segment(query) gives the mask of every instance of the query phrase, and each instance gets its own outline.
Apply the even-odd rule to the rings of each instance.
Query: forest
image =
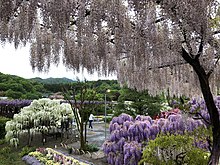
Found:
[[[126,85],[122,87],[118,84],[117,80],[99,80],[95,81],[87,81],[82,84],[86,84],[88,89],[95,91],[97,96],[95,99],[99,101],[104,101],[105,95],[106,94],[106,101],[113,101],[118,103],[113,107],[109,108],[109,113],[113,113],[113,110],[115,116],[119,115],[122,113],[127,113],[133,116],[140,114],[148,114],[152,117],[160,113],[161,105],[162,102],[166,101],[163,95],[158,96],[154,97],[150,96],[147,91],[139,92],[133,89],[129,89]],[[20,101],[16,102],[19,106],[24,104],[25,101],[25,105],[30,102],[26,100],[31,100],[43,98],[47,98],[56,93],[60,93],[64,95],[69,92],[73,88],[78,85],[79,82],[65,78],[55,78],[43,79],[37,78],[27,79],[17,76],[0,73],[0,97],[5,98],[8,100],[24,100],[21,104]],[[96,114],[103,114],[104,105],[102,105],[96,108]],[[128,104],[130,105],[124,103],[127,101],[132,103]],[[110,92],[106,93],[106,89],[110,90]],[[79,96],[79,93],[75,94]]]
[[[10,99],[36,99],[42,97],[42,95],[45,91],[46,92],[44,87],[43,84],[39,83],[35,81],[29,80],[13,75],[11,75],[0,73],[0,96],[2,97],[6,97]]]

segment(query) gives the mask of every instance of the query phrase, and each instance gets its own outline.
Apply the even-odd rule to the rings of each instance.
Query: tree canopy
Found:
[[[148,88],[150,93],[155,94],[162,90],[169,88],[172,93],[177,95],[182,94],[186,95],[195,94],[201,95],[201,93],[198,87],[198,80],[191,67],[182,57],[186,53],[189,60],[193,60],[200,57],[200,65],[204,68],[206,73],[210,76],[214,69],[216,74],[210,77],[212,83],[217,85],[211,85],[213,92],[217,92],[219,77],[219,68],[217,64],[219,59],[218,22],[220,14],[218,9],[219,5],[218,0],[184,0],[180,1],[170,0],[152,0],[148,1],[124,0],[83,0],[79,1],[69,0],[53,0],[49,1],[43,0],[24,0],[20,1],[6,0],[2,0],[0,7],[0,33],[1,43],[10,42],[14,42],[16,48],[20,44],[31,43],[30,60],[33,69],[37,69],[41,71],[47,71],[52,63],[58,63],[60,60],[60,55],[63,54],[63,63],[69,68],[75,71],[79,71],[81,67],[88,69],[89,73],[97,71],[101,74],[107,75],[117,71],[119,81],[122,83],[126,82],[129,86],[140,90]]]

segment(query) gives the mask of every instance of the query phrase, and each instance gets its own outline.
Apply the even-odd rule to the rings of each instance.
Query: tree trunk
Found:
[[[209,162],[209,165],[218,165],[220,154],[220,125],[218,109],[217,108],[214,101],[209,84],[209,78],[202,66],[201,67],[198,61],[193,67],[197,74],[199,79],[201,89],[208,111],[210,118],[212,129],[213,144],[212,147],[211,154]]]
[[[28,146],[31,146],[31,139],[32,137],[31,136],[30,129],[28,129]]]
[[[84,136],[84,140],[87,144],[87,124],[88,122],[86,120],[85,125]]]
[[[213,132],[213,145],[210,158],[209,163],[209,165],[217,165],[219,164],[220,150],[220,139],[219,134],[217,137]]]
[[[212,147],[211,154],[209,162],[209,165],[218,165],[220,154],[220,126],[219,115],[218,110],[215,104],[211,90],[209,84],[209,79],[210,75],[206,73],[206,72],[202,65],[201,65],[199,60],[200,54],[197,54],[195,58],[191,58],[194,56],[192,55],[190,55],[183,47],[182,49],[182,54],[181,54],[185,61],[187,61],[193,68],[197,75],[199,79],[201,89],[206,105],[208,112],[210,116],[210,119],[212,130],[213,143]]]
[[[82,123],[84,123],[81,119],[80,128],[80,149],[83,150],[84,150],[85,146],[84,136],[83,135],[84,132],[83,129],[84,131],[83,126],[84,124]]]

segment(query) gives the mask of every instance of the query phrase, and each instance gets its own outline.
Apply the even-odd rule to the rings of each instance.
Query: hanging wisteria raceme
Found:
[[[26,0],[20,1],[6,0],[2,0],[0,7],[0,40],[2,44],[9,42],[13,42],[16,48],[21,44],[31,43],[30,59],[33,70],[48,71],[51,63],[59,64],[60,58],[60,54],[64,55],[62,60],[66,67],[75,71],[80,71],[81,68],[86,68],[90,74],[95,72],[106,75],[117,72],[119,81],[123,84],[126,82],[129,86],[139,90],[148,89],[151,94],[155,95],[162,91],[169,89],[170,93],[178,95],[182,94],[188,96],[201,94],[198,84],[198,79],[191,66],[183,59],[181,54],[183,49],[189,53],[192,59],[197,55],[201,58],[200,62],[206,73],[212,72],[214,68],[216,74],[209,78],[212,91],[216,93],[219,86],[219,75],[220,67],[216,64],[220,48],[218,43],[216,34],[219,33],[215,21],[219,16],[218,8],[220,3],[216,0],[209,1],[205,0],[184,0],[180,1],[170,0],[152,0],[146,1],[142,0],[138,1],[134,0],[99,0],[87,1],[64,0],[60,1],[56,0]]]
[[[103,144],[103,151],[107,156],[107,160],[109,164],[120,165],[131,164],[129,165],[137,164],[141,157],[142,152],[143,148],[149,140],[155,139],[159,133],[168,134],[184,134],[187,132],[191,132],[200,127],[206,127],[201,120],[195,120],[179,112],[180,113],[174,114],[170,114],[167,118],[163,118],[152,120],[150,116],[138,116],[134,119],[130,116],[126,114],[122,114],[118,117],[114,117],[111,122],[109,127],[110,131],[110,136],[108,140]],[[201,141],[195,140],[195,146],[205,149],[208,149],[208,142],[200,140]]]
[[[0,100],[0,115],[3,116],[12,118],[14,114],[16,114],[20,112],[20,109],[31,104],[32,100]]]
[[[52,133],[56,133],[60,131],[64,131],[66,125],[71,126],[68,124],[71,124],[74,118],[72,110],[70,104],[65,103],[59,104],[61,103],[57,100],[44,99],[40,99],[38,100],[34,100],[30,105],[23,108],[22,108],[20,113],[14,115],[12,120],[7,122],[6,123],[5,129],[7,133],[6,133],[5,137],[7,141],[8,141],[13,145],[17,146],[19,142],[19,136],[23,134],[28,134],[29,139],[28,140],[29,146],[31,141],[31,138],[37,133],[47,134]]]
[[[22,108],[31,104],[32,100],[0,100],[0,107],[6,106],[17,107],[21,107]]]
[[[210,121],[210,116],[207,109],[206,104],[204,100],[205,99],[197,99],[195,98],[193,99],[189,102],[190,106],[190,111],[191,113],[196,115],[196,117],[201,118],[202,118],[204,123],[208,126],[210,126],[211,122]],[[216,96],[214,100],[219,113],[220,113],[220,96]]]

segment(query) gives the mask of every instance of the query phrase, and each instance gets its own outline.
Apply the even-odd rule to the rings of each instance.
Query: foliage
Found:
[[[193,137],[186,134],[184,135],[177,135],[171,134],[173,135],[159,135],[156,139],[152,140],[149,141],[145,149],[144,149],[142,158],[139,163],[140,164],[147,163],[151,164],[164,165],[187,164],[201,165],[205,165],[208,163],[208,159],[209,155],[208,152],[199,148],[195,147],[194,143],[194,139]]]
[[[121,113],[125,113],[133,116],[140,115],[148,115],[152,117],[160,113],[162,106],[163,99],[162,98],[158,96],[154,97],[150,95],[149,95],[147,91],[138,92],[137,90],[126,88],[128,87],[124,87],[120,89],[120,96],[119,96],[117,105],[113,108],[115,108],[115,112],[114,114],[115,116],[119,116]]]
[[[55,78],[43,79],[37,78],[29,79],[25,79],[17,76],[0,73],[0,91],[1,91],[0,95],[1,97],[6,96],[12,99],[32,99],[30,100],[42,98],[42,95],[48,96],[47,95],[52,93],[61,92],[65,89],[71,90],[71,87],[76,85],[78,83],[74,81],[66,78]],[[110,89],[111,93],[107,96],[107,100],[117,100],[119,95],[120,95],[118,91],[120,87],[116,80],[99,80],[97,81],[89,81],[87,82],[89,87],[96,89],[97,93],[101,94],[101,97],[104,98],[104,94],[106,89]]]
[[[21,157],[18,156],[17,151],[10,147],[6,146],[7,147],[0,147],[0,164],[3,165],[8,165],[12,164],[21,165],[25,164],[21,161]]]
[[[17,76],[0,73],[0,86],[1,96],[4,97],[4,96],[9,98],[16,99],[36,99],[41,98],[42,94],[40,93],[45,91],[42,84],[25,79]]]
[[[20,157],[22,157],[29,154],[29,153],[34,151],[37,149],[33,147],[31,147],[25,146],[25,148],[24,146],[19,154]]]
[[[29,139],[28,140],[28,145],[30,145],[31,141],[31,139],[34,135],[37,131],[38,132],[42,133],[42,135],[51,133],[55,133],[59,131],[60,128],[62,132],[63,131],[69,127],[69,124],[71,124],[73,119],[73,114],[70,105],[66,103],[60,104],[60,102],[56,100],[45,99],[42,99],[38,100],[34,100],[29,106],[22,108],[20,113],[14,115],[13,120],[6,122],[6,124],[5,128],[7,132],[5,136],[7,141],[8,141],[13,145],[17,146],[19,142],[19,136],[23,134],[28,134]]]
[[[96,146],[98,145],[92,144],[86,144],[85,149],[85,151],[94,152],[98,151],[100,149]]]
[[[156,120],[152,120],[151,116],[144,116],[138,115],[135,119],[129,115],[125,114],[121,114],[120,116],[113,118],[111,122],[109,127],[110,131],[110,136],[108,140],[103,144],[103,150],[106,155],[108,159],[108,163],[116,165],[129,164],[137,164],[141,157],[143,147],[151,140],[153,140],[157,137],[159,133],[162,133],[168,135],[172,134],[176,135],[178,134],[182,135],[188,132],[192,133],[196,128],[201,127],[205,127],[201,120],[194,120],[190,117],[184,115],[180,113],[175,114],[171,114],[166,118],[161,118]],[[208,149],[208,144],[206,140],[204,143],[196,143],[196,146],[201,148]]]
[[[113,117],[111,116],[106,116],[106,122],[109,123],[112,121]]]
[[[89,81],[83,82],[87,84],[88,88],[92,89],[96,91],[96,93],[100,95],[99,97],[103,99],[101,100],[104,100],[104,95],[106,91],[106,89],[110,89],[111,91],[112,92],[108,93],[107,98],[108,101],[117,100],[120,94],[119,91],[120,87],[116,80],[100,80],[96,81]],[[71,83],[63,83],[57,84],[59,83],[53,84],[43,84],[45,89],[48,93],[64,92],[70,91],[74,88],[78,86],[78,82],[73,82]],[[76,91],[78,95],[80,94],[79,91]]]
[[[9,118],[1,117],[0,115],[0,139],[4,138],[6,133],[5,128],[6,122],[10,120]]]
[[[4,139],[0,139],[0,145],[7,143],[6,142],[5,137]]]
[[[5,147],[1,148],[0,153],[4,155],[7,155],[11,153],[12,149],[13,148],[6,146],[8,147]]]

